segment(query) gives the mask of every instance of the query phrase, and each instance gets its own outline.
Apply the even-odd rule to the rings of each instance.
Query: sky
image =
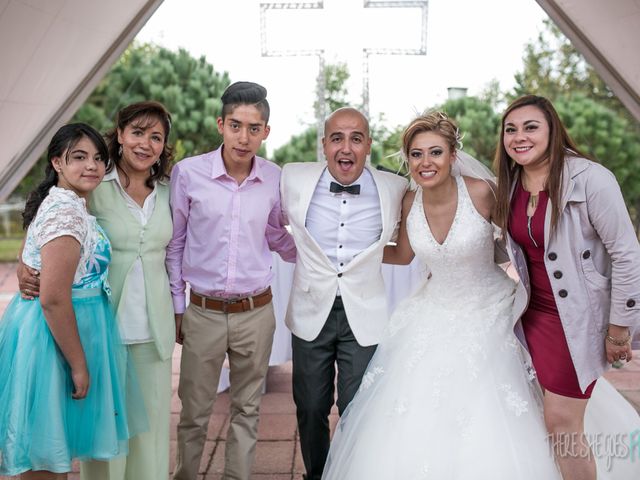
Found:
[[[397,56],[393,55],[371,56],[369,63],[370,118],[391,127],[407,124],[417,113],[447,100],[449,86],[467,88],[469,95],[479,94],[493,79],[498,80],[503,90],[512,88],[514,74],[521,69],[524,45],[537,37],[547,16],[535,0],[429,0],[426,39],[426,55]],[[313,109],[319,64],[317,56],[293,56],[263,57],[261,53],[261,29],[260,0],[165,0],[136,37],[137,41],[154,43],[173,50],[184,48],[196,57],[204,55],[217,71],[227,71],[232,82],[242,80],[254,81],[266,86],[271,107],[271,132],[266,142],[268,154],[316,121]],[[420,48],[422,35],[420,10],[415,8],[379,8],[363,9],[363,0],[324,0],[323,5],[324,9],[284,10],[267,10],[263,20],[266,26],[265,46],[271,50],[325,50],[325,64],[345,62],[352,77],[348,81],[349,99],[354,105],[361,102],[363,65],[362,48],[392,48],[412,50]]]

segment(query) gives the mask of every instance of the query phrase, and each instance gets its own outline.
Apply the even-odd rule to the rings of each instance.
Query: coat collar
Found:
[[[562,186],[561,211],[563,211],[570,200],[577,201],[584,201],[584,191],[577,191],[575,188],[576,185],[575,178],[589,167],[589,161],[580,157],[567,156],[565,160],[563,171]]]

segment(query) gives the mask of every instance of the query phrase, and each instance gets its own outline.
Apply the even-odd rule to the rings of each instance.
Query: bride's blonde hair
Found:
[[[409,149],[413,140],[417,134],[427,132],[432,132],[436,133],[444,138],[449,146],[452,153],[462,148],[460,135],[458,127],[454,120],[450,119],[444,112],[435,111],[433,112],[426,112],[414,119],[405,129],[402,135],[402,152],[405,159],[408,158]]]

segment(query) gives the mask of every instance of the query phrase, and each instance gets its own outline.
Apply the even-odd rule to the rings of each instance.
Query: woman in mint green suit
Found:
[[[172,158],[172,148],[167,144],[172,120],[164,106],[158,102],[148,101],[129,105],[118,112],[116,126],[106,137],[111,162],[101,184],[90,194],[89,209],[107,235],[112,245],[112,258],[109,268],[108,280],[112,290],[112,304],[116,314],[121,338],[134,364],[143,396],[150,429],[129,440],[129,455],[106,462],[90,461],[81,463],[81,479],[86,480],[164,480],[168,478],[172,355],[175,338],[174,314],[165,264],[165,249],[172,235],[172,222],[169,205],[168,173]],[[39,294],[39,272],[21,263],[17,273],[22,297],[29,300]],[[127,403],[136,397],[127,391]]]
[[[127,345],[135,366],[144,399],[151,430],[130,439],[129,456],[106,462],[88,461],[81,465],[81,478],[85,480],[164,480],[168,478],[172,355],[175,338],[174,315],[165,264],[165,250],[172,234],[172,224],[169,206],[168,170],[172,159],[172,148],[167,144],[171,126],[171,116],[162,104],[155,102],[140,102],[128,106],[119,111],[116,121],[116,128],[106,135],[110,156],[115,167],[106,174],[103,181],[90,197],[90,208],[112,243],[113,255],[109,273],[114,308],[116,312],[123,342]]]

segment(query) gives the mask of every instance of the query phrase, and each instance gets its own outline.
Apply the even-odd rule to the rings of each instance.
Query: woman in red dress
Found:
[[[557,460],[564,479],[596,480],[596,466],[584,433],[584,413],[596,380],[612,362],[631,360],[631,333],[640,323],[640,247],[618,185],[612,173],[580,152],[569,136],[552,104],[543,97],[528,95],[513,101],[504,114],[495,163],[498,178],[497,219],[506,232],[509,254],[522,280],[519,288],[526,289],[528,304],[515,329],[523,334],[540,384],[544,391],[544,415],[547,428],[555,443]]]

